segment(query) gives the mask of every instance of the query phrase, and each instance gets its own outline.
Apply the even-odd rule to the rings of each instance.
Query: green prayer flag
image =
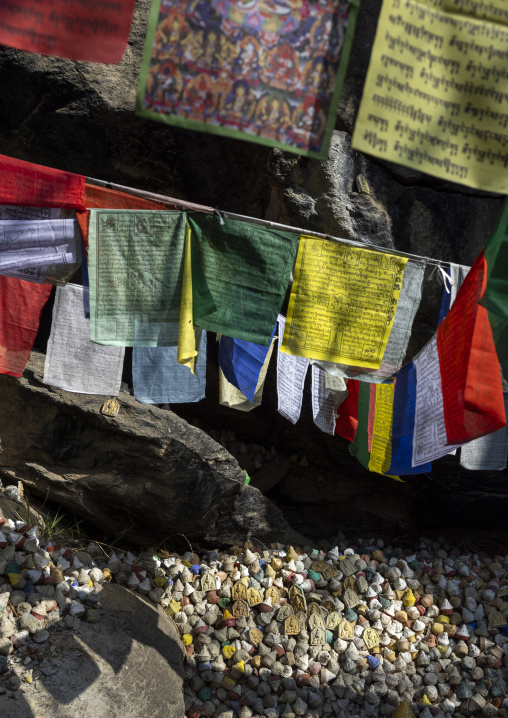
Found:
[[[191,229],[193,296],[193,319],[196,326],[230,337],[268,346],[285,296],[298,246],[299,234],[271,229],[251,223],[227,219],[223,224],[218,216],[199,213],[188,215],[188,223]]]
[[[176,346],[178,341],[186,220],[185,214],[178,211],[149,211],[92,209],[90,213],[89,241],[90,323],[91,340],[100,344],[126,346]]]
[[[359,462],[368,470],[369,464],[370,454],[368,448],[368,423],[370,399],[370,384],[365,382],[359,382],[358,409],[358,424],[354,439],[349,448],[351,454],[356,457]]]
[[[499,361],[505,378],[508,378],[508,200],[505,200],[501,216],[495,231],[485,250],[485,256],[487,263],[487,282],[485,291],[480,303],[487,308]]]

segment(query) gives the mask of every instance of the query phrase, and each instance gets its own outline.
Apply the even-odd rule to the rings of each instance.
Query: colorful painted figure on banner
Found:
[[[243,132],[275,144],[287,145],[319,153],[324,141],[339,61],[347,27],[351,0],[161,0],[142,108],[144,112],[165,114],[172,123],[172,117],[180,118],[183,125],[189,120]]]

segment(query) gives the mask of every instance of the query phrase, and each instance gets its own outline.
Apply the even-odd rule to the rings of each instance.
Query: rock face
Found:
[[[119,715],[132,718],[147,714],[157,718],[180,718],[184,715],[183,684],[184,675],[183,650],[179,636],[174,625],[164,612],[144,597],[116,584],[105,584],[101,596],[103,609],[101,624],[94,625],[83,622],[77,633],[63,629],[51,632],[51,640],[38,648],[38,677],[36,681],[37,690],[25,687],[20,700],[12,700],[12,694],[0,694],[0,713],[13,718],[51,718],[61,712],[68,718],[106,718]]]
[[[0,153],[245,214],[458,263],[471,264],[492,233],[501,211],[502,197],[479,192],[366,156],[351,149],[351,138],[375,32],[381,0],[362,0],[329,160],[322,162],[240,141],[178,129],[139,118],[134,113],[135,89],[151,0],[137,0],[129,45],[120,66],[107,66],[38,56],[6,48],[0,49],[0,79],[4,93],[0,109]],[[128,399],[113,432],[111,422],[97,415],[99,400],[69,395],[65,399],[34,381],[38,358],[21,381],[0,378],[9,402],[0,409],[3,465],[41,491],[50,486],[52,497],[88,515],[93,504],[98,521],[110,521],[113,530],[130,522],[130,536],[142,539],[137,503],[143,491],[152,508],[168,516],[164,523],[173,533],[195,525],[197,537],[225,541],[254,530],[268,537],[272,525],[284,526],[278,513],[256,493],[238,483],[243,478],[229,455],[173,415],[145,408]],[[311,421],[309,385],[305,388],[304,409],[296,428],[276,414],[275,361],[269,370],[262,407],[247,415],[218,406],[216,351],[209,348],[207,400],[178,409],[179,415],[208,429],[233,428],[239,437],[278,447],[283,453],[305,455],[319,473],[288,474],[271,494],[304,532],[313,527],[329,536],[344,518],[372,523],[376,519],[391,530],[443,530],[442,517],[459,525],[470,516],[488,528],[492,514],[501,516],[506,507],[506,472],[493,475],[463,472],[454,457],[437,463],[430,478],[416,477],[401,485],[368,473],[349,456],[346,441],[321,434]],[[407,358],[413,356],[435,332],[442,287],[438,274],[427,271],[421,307],[415,320]],[[357,193],[355,179],[360,172],[368,179],[370,195]],[[164,422],[177,426],[178,442],[161,434]],[[180,462],[169,474],[162,469],[168,455]],[[172,480],[159,484],[162,473]]]
[[[76,395],[41,385],[44,357],[34,351],[21,380],[0,375],[1,406],[0,411],[0,475],[10,482],[21,480],[37,494],[49,497],[88,519],[110,535],[122,533],[125,540],[149,544],[179,534],[208,543],[235,543],[250,538],[265,542],[284,540],[301,543],[303,537],[291,530],[276,507],[255,488],[244,484],[245,474],[231,455],[209,437],[169,411],[141,404],[124,392],[119,397],[121,408],[117,417],[112,419],[99,413],[106,397]]]

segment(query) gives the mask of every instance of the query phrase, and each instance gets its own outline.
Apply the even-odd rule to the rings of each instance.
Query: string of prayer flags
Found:
[[[355,0],[296,3],[280,0],[276,3],[240,3],[235,0],[224,0],[212,3],[202,0],[189,4],[183,0],[153,0],[138,88],[137,111],[140,115],[172,125],[255,142],[319,158],[326,158],[346,70],[359,3]]]
[[[265,228],[259,225],[228,219],[224,222],[221,217],[192,212],[188,217],[192,240],[192,272],[194,325],[230,337],[268,346],[271,341],[274,326],[285,296],[300,238],[294,233]]]
[[[394,390],[396,384],[391,384],[371,385],[370,398],[370,407],[374,401],[374,420],[371,445],[370,446],[369,471],[375,472],[381,474],[386,475],[390,466],[392,453],[391,448],[394,391]],[[390,477],[400,481],[399,476],[392,476]]]
[[[312,365],[312,380],[311,387],[312,401],[313,421],[320,430],[331,435],[335,433],[336,416],[337,410],[340,405],[347,397],[347,388],[345,380],[340,377],[335,377],[327,373],[317,365]]]
[[[51,285],[41,285],[9,277],[0,276],[0,373],[6,374],[17,377],[21,376],[27,362],[38,330],[41,312],[51,292]]]
[[[278,319],[278,337],[277,372],[278,412],[295,425],[300,417],[303,397],[303,390],[309,362],[307,358],[291,356],[282,352],[281,347],[285,326],[285,317],[279,314]]]
[[[381,253],[306,236],[301,236],[291,292],[282,349],[289,354],[374,369],[379,369],[384,355],[399,300],[407,258]]]
[[[0,204],[76,209],[85,209],[84,198],[85,180],[83,176],[27,162],[6,156],[0,155]]]
[[[105,187],[86,182],[84,193],[84,204],[88,210],[77,213],[76,218],[79,224],[85,248],[88,250],[88,232],[91,208],[141,210],[162,211],[171,209],[175,210],[178,208],[166,205],[131,194],[114,189],[110,189]]]
[[[475,261],[464,281],[449,313],[437,329],[437,346],[441,374],[444,417],[448,444],[462,444],[497,430],[506,424],[500,367],[493,339],[487,310],[478,303],[483,294],[487,280],[487,268],[483,250]]]
[[[239,410],[247,413],[261,404],[264,385],[268,368],[274,345],[274,340],[272,340],[262,367],[259,376],[252,403],[242,393],[242,392],[229,382],[219,367],[219,404]]]
[[[206,374],[207,334],[204,330],[201,335],[195,375],[188,371],[187,367],[178,363],[177,358],[178,347],[134,347],[133,352],[132,366],[134,397],[142,403],[165,404],[198,402],[205,397]]]
[[[356,432],[353,440],[349,447],[350,454],[357,458],[364,468],[369,469],[369,465],[370,455],[368,449],[368,422],[370,399],[370,385],[364,382],[359,382],[358,397],[358,423]]]
[[[413,447],[413,439],[415,424],[416,398],[416,371],[414,363],[411,361],[398,372],[394,390],[391,435],[391,463],[386,472],[389,475],[407,475],[431,472],[432,467],[430,463],[424,463],[417,467],[413,467],[412,463]]]
[[[393,323],[379,369],[375,369],[323,361],[316,362],[330,374],[375,383],[382,383],[388,378],[394,375],[402,365],[407,349],[414,319],[421,301],[422,285],[425,269],[425,264],[408,260],[405,266],[401,289]],[[311,360],[312,363],[317,360]]]
[[[506,135],[504,131],[508,77],[501,66],[508,56],[508,27],[498,22],[448,13],[448,0],[383,0],[366,80],[352,141],[352,148],[449,181],[493,192],[508,193]]]
[[[83,299],[84,287],[72,284],[56,287],[51,332],[47,347],[43,383],[71,392],[111,396],[117,396],[120,390],[125,348],[118,346],[104,346],[91,342],[89,321],[83,314]]]
[[[92,341],[102,344],[124,346],[176,346],[178,342],[186,221],[184,213],[168,211],[147,211],[92,209],[90,213],[89,240],[90,326]]]
[[[348,394],[344,401],[338,408],[337,417],[335,428],[335,433],[348,441],[352,442],[356,433],[358,425],[358,412],[359,382],[350,378],[347,383],[347,388]]]
[[[125,50],[127,44],[135,0],[123,0],[105,1],[84,0],[69,3],[69,0],[24,0],[20,3],[2,3],[0,31],[0,44],[35,53],[89,62],[112,63],[119,63]]]
[[[487,282],[484,294],[480,302],[487,309],[497,353],[505,378],[508,377],[508,201],[505,201],[500,219],[494,233],[485,250],[485,256],[487,263]]]
[[[431,340],[413,360],[416,372],[416,395],[412,466],[421,466],[455,451],[457,446],[449,445],[444,415],[442,385],[440,365],[436,333]],[[462,361],[467,361],[467,357],[463,357]]]
[[[234,386],[252,403],[253,401],[260,373],[267,355],[269,347],[229,337],[221,336],[218,358],[219,365],[227,381]],[[275,333],[275,327],[272,334],[272,340]]]
[[[505,469],[507,465],[508,445],[508,425],[505,426],[490,434],[474,440],[461,447],[460,464],[463,468],[470,470],[486,470],[499,471]],[[504,393],[505,412],[508,414],[508,394]]]

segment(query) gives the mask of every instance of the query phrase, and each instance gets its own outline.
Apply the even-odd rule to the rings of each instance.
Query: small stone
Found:
[[[49,633],[47,630],[43,629],[39,629],[34,633],[33,638],[34,642],[38,643],[42,643],[46,642],[49,638]]]

